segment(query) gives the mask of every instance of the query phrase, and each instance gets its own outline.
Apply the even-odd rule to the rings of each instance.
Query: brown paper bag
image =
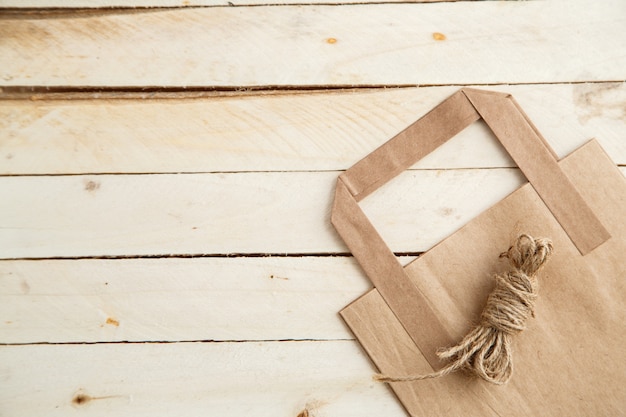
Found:
[[[411,382],[396,382],[389,384],[411,416],[626,416],[626,181],[618,169],[594,139],[560,161],[510,95],[464,88],[341,175],[338,180],[331,221],[375,286],[340,313],[381,373],[395,376],[427,374],[444,366],[435,353],[440,348],[456,344],[476,323],[494,285],[493,275],[509,268],[499,255],[508,248],[517,231],[553,239],[555,253],[539,276],[540,290],[535,309],[536,316],[513,342],[515,370],[509,384],[498,386],[460,372],[435,379]],[[361,210],[358,202],[474,121],[483,118],[530,182],[526,184],[408,265],[403,268]]]

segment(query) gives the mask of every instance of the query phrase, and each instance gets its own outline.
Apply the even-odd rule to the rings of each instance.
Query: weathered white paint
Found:
[[[0,24],[0,86],[36,85],[41,86],[204,86],[381,85],[522,83],[625,80],[626,76],[626,55],[622,52],[626,39],[626,3],[621,0],[609,0],[591,3],[581,0],[566,2],[451,2],[420,4],[377,4],[344,6],[222,7],[191,9],[117,10],[72,16],[61,15],[5,17]]]
[[[178,99],[72,99],[78,95],[69,94],[65,100],[45,100],[49,95],[33,96],[34,100],[0,100],[0,174],[124,173],[250,171],[335,170],[347,168],[421,116],[455,91],[458,87],[425,87],[421,88],[281,94],[195,98],[193,94],[180,94]],[[597,138],[616,163],[626,164],[626,83],[597,83],[592,84],[528,85],[495,86],[485,88],[512,93],[560,157],[564,156],[593,137]],[[417,164],[415,168],[466,168],[515,166],[485,125],[477,122]]]
[[[328,221],[336,172],[288,172],[276,173],[125,175],[38,177],[0,177],[0,195],[12,197],[0,200],[0,258],[31,258],[189,254],[304,253],[331,253],[348,251]],[[517,169],[499,169],[447,170],[415,170],[406,172],[360,203],[391,249],[397,252],[420,252],[428,249],[519,187],[525,180]]]
[[[0,200],[0,258],[161,255],[178,254],[313,253],[346,252],[346,248],[330,224],[329,215],[337,172],[260,173],[66,176],[29,176],[0,177],[0,195],[12,197]],[[408,170],[361,203],[363,208],[394,251],[415,252],[428,249],[516,189],[525,181],[517,169],[436,170]]]
[[[617,163],[625,164],[626,2],[610,0],[603,2],[477,2],[320,6],[183,8],[168,10],[123,10],[18,12],[0,17],[0,151],[0,175],[39,174],[43,176],[0,177],[0,258],[124,255],[333,252],[346,250],[327,221],[335,176],[459,88],[457,84],[532,83],[528,85],[486,87],[512,93],[561,157],[595,135]],[[369,284],[351,258],[312,257],[258,258],[239,256],[229,258],[14,260],[0,261],[0,343],[27,343],[0,347],[0,415],[232,416],[313,417],[406,415],[389,391],[371,380],[373,368],[356,343],[351,338],[335,312]],[[478,123],[416,166],[447,170],[409,171],[363,202],[364,209],[395,251],[426,250],[523,182],[513,169],[474,169],[512,166],[485,129]],[[263,94],[190,92],[134,94],[135,99],[98,98],[98,93],[33,94],[30,101],[9,99],[19,95],[10,86],[106,87],[219,86],[230,88],[317,85],[320,91]],[[435,84],[443,87],[336,91],[327,86],[371,86]],[[127,6],[184,6],[180,0],[120,0]],[[117,0],[76,0],[74,7],[118,6]],[[88,175],[51,177],[46,174],[164,173],[171,175]],[[32,7],[32,1],[0,0],[0,7]],[[189,5],[227,5],[223,0],[190,0]],[[233,342],[159,343],[193,339],[219,339]],[[67,6],[54,0],[42,0],[33,6]],[[123,339],[147,343],[96,343]],[[257,0],[231,0],[235,4],[265,3]],[[74,342],[78,344],[47,345],[34,342]],[[316,341],[259,341],[284,338]],[[181,174],[177,172],[225,172],[212,174]],[[574,80],[595,83],[567,85]]]
[[[235,257],[231,258],[160,259],[0,261],[0,343],[146,341],[336,339],[352,339],[351,335],[338,315],[339,311],[369,289],[371,285],[352,257]]]
[[[102,416],[221,416],[296,417],[306,409],[310,416],[403,416],[403,410],[387,386],[372,380],[374,369],[355,341],[326,341],[322,342],[285,342],[60,345],[0,346],[0,409],[3,416],[30,416],[35,415],[58,416],[79,415],[91,417]]]

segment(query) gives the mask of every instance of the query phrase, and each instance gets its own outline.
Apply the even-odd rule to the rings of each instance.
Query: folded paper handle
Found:
[[[406,275],[403,268],[359,206],[358,202],[425,156],[472,123],[483,118],[583,256],[611,237],[560,167],[556,155],[510,95],[474,89],[462,89],[346,171],[338,179],[331,221],[368,276],[433,368],[438,368],[440,364],[435,353],[438,348],[454,343],[430,306],[428,301]],[[414,317],[423,317],[426,322],[418,323]]]

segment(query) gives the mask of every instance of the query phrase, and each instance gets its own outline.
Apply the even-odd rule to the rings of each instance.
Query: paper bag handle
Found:
[[[331,221],[365,272],[434,369],[440,366],[435,350],[453,342],[426,298],[406,275],[402,266],[360,208],[358,202],[422,158],[472,123],[483,118],[563,228],[583,256],[608,239],[610,235],[559,166],[556,155],[512,97],[506,94],[474,89],[462,89],[346,171],[338,179],[331,217]],[[421,317],[425,322],[418,323],[413,317]]]

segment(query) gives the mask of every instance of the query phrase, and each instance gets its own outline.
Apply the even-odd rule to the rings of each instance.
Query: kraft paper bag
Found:
[[[464,88],[345,172],[338,179],[331,221],[373,284],[374,288],[342,310],[341,314],[381,374],[398,376],[432,373],[446,365],[436,354],[437,350],[458,343],[480,319],[481,312],[494,285],[494,274],[508,270],[508,263],[499,257],[520,231],[536,237],[548,237],[553,241],[554,253],[539,275],[539,295],[526,329],[513,339],[514,373],[506,385],[494,385],[461,371],[439,378],[389,384],[410,416],[626,416],[626,179],[594,139],[560,161],[510,95]],[[483,118],[524,174],[529,182],[406,266],[401,265],[359,207],[358,202],[470,124]]]

